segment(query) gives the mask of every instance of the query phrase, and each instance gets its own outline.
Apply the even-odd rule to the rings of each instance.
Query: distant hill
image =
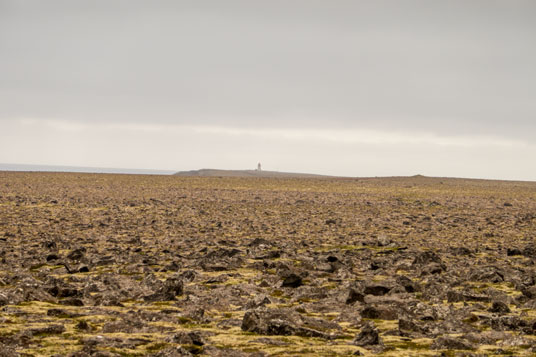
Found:
[[[179,176],[189,176],[212,177],[251,177],[274,178],[327,178],[331,176],[301,173],[294,173],[284,172],[272,171],[244,170],[229,170],[207,169],[199,169],[201,170],[183,171],[173,174]]]

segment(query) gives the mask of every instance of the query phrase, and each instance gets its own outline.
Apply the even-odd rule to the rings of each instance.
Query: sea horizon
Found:
[[[99,167],[74,166],[62,165],[50,165],[28,164],[0,163],[0,171],[15,171],[38,172],[64,172],[87,173],[104,173],[127,174],[137,174],[160,175],[170,175],[176,172],[171,170],[144,169]]]

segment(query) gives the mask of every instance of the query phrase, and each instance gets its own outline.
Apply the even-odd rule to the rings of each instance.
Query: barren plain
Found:
[[[350,179],[231,178],[93,174],[0,172],[0,356],[177,356],[200,355],[229,356],[314,355],[448,356],[531,355],[536,354],[536,183],[432,178],[425,177]]]

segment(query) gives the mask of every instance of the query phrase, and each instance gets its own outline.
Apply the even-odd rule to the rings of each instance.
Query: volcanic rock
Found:
[[[243,331],[253,332],[265,335],[293,335],[305,337],[314,337],[329,338],[329,336],[322,332],[309,328],[303,326],[304,323],[299,314],[290,310],[274,309],[258,309],[247,311],[244,316],[241,327]]]
[[[488,311],[501,314],[505,314],[510,312],[510,309],[507,304],[501,301],[494,301],[492,304],[492,306]]]
[[[462,339],[446,336],[441,336],[436,339],[433,343],[430,348],[433,349],[438,349],[459,350],[471,350],[475,348],[471,343]]]
[[[358,346],[364,346],[377,345],[381,344],[381,341],[378,330],[375,327],[372,322],[368,322],[368,323],[364,325],[360,332],[355,338],[352,343]]]
[[[360,302],[364,302],[364,298],[365,296],[363,292],[359,288],[355,287],[351,287],[349,290],[347,299],[346,300],[346,304],[352,304],[358,301]]]
[[[164,301],[174,300],[176,295],[182,295],[183,291],[183,284],[182,279],[178,276],[174,276],[169,278],[164,282],[160,288],[152,294],[144,297],[145,302]]]
[[[397,309],[391,306],[383,305],[367,305],[361,312],[361,316],[364,318],[376,319],[389,320],[394,320],[398,319],[398,313]]]
[[[365,295],[370,294],[370,295],[381,296],[387,294],[392,288],[393,287],[388,284],[384,283],[366,283],[364,287],[363,292]]]
[[[303,281],[302,277],[294,273],[290,273],[284,277],[282,284],[282,287],[289,287],[296,288],[302,285]]]
[[[172,343],[184,344],[202,346],[206,343],[205,342],[200,332],[198,331],[181,331],[173,336],[172,339]]]

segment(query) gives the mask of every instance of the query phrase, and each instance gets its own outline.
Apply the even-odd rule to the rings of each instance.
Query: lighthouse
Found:
[[[261,165],[260,161],[257,165],[257,167],[256,171],[261,171]]]

